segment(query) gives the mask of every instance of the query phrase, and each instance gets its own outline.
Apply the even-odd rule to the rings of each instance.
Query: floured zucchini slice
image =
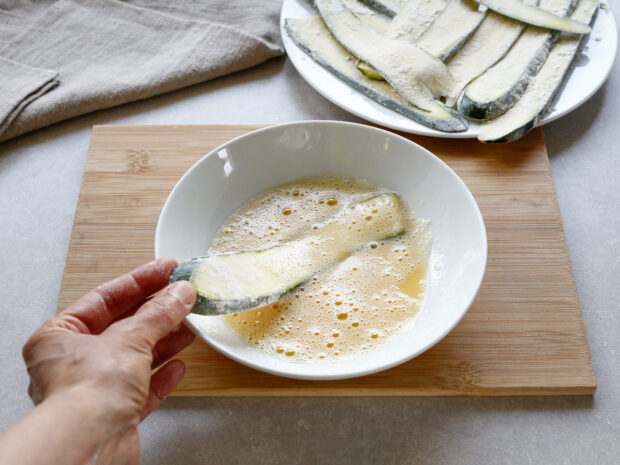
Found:
[[[457,95],[455,95],[456,82],[442,62],[415,45],[402,40],[390,39],[377,34],[366,26],[339,0],[314,0],[316,5],[326,25],[338,42],[352,54],[370,65],[390,83],[394,89],[412,104],[423,110],[430,111],[435,98],[445,97],[449,107],[455,102]]]
[[[197,291],[197,300],[192,312],[204,315],[220,315],[252,309],[270,304],[308,280],[323,269],[347,258],[354,250],[373,242],[387,239],[405,232],[407,221],[403,214],[400,199],[396,194],[380,194],[343,209],[325,222],[314,226],[305,236],[263,250],[238,252],[200,257],[181,262],[171,274],[170,282],[188,280]]]
[[[466,116],[474,119],[485,120],[497,117],[505,112],[518,101],[529,85],[532,76],[536,74],[546,59],[558,33],[554,31],[534,26],[528,26],[503,58],[483,74],[471,82],[463,94],[458,104],[459,111]],[[540,7],[557,15],[566,16],[571,12],[576,0],[541,0]]]
[[[382,105],[426,126],[445,132],[462,132],[468,128],[468,124],[464,117],[436,100],[431,101],[430,111],[424,111],[411,104],[390,86],[372,67],[368,67],[365,63],[359,61],[339,44],[331,34],[320,17],[307,17],[287,19],[285,25],[286,31],[295,43],[319,64],[357,90]]]
[[[485,17],[486,13],[478,10],[478,4],[470,0],[451,0],[447,2],[443,0],[413,0],[406,4],[403,10],[392,21],[390,26],[384,35],[388,38],[412,42],[418,47],[442,61],[446,61],[460,49],[474,33]],[[366,76],[379,80],[384,79],[376,70],[366,63],[362,62],[362,66],[357,66]],[[458,95],[459,91],[453,94]]]
[[[519,100],[509,111],[498,117],[482,124],[478,137],[482,142],[491,143],[501,143],[514,141],[522,137],[530,130],[537,125],[541,118],[546,114],[546,110],[561,87],[565,76],[584,36],[564,34],[559,37],[537,75],[532,80],[526,91]],[[575,20],[586,22],[591,21],[598,7],[598,0],[580,0],[571,16]]]
[[[592,30],[588,24],[568,18],[560,17],[541,8],[526,4],[520,0],[475,0],[490,9],[504,15],[532,25],[562,31],[579,34],[588,34]]]
[[[482,22],[467,42],[453,54],[447,63],[448,68],[459,84],[458,94],[475,78],[479,76],[492,66],[506,54],[525,28],[525,24],[489,10]]]
[[[413,43],[424,31],[426,31],[441,11],[445,9],[448,0],[409,0],[403,6],[396,16],[392,20],[385,35],[390,38],[405,40]]]
[[[486,13],[478,11],[478,4],[470,0],[450,0],[446,6],[439,14],[434,21],[428,28],[416,41],[416,45],[432,55],[444,61],[451,57],[467,40],[474,32],[484,18]]]

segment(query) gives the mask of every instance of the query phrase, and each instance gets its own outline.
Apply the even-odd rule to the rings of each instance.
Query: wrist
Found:
[[[82,387],[74,387],[50,395],[27,415],[0,436],[0,463],[7,464],[33,465],[94,463],[93,458],[100,456],[106,445],[119,438],[126,430],[126,426],[117,420],[116,412],[111,412],[104,403],[98,401],[92,390]]]
[[[55,410],[63,411],[68,416],[82,421],[89,427],[97,428],[103,437],[118,431],[126,429],[137,424],[132,424],[133,415],[129,414],[126,407],[121,400],[102,389],[85,383],[54,393],[41,404],[50,403]]]

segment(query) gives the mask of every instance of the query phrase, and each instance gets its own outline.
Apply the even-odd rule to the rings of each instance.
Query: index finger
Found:
[[[82,322],[91,334],[99,334],[113,321],[121,315],[144,302],[147,298],[166,286],[171,272],[178,263],[174,258],[162,258],[146,264],[120,277],[105,283],[81,298],[58,315],[62,318],[64,316],[73,316]]]

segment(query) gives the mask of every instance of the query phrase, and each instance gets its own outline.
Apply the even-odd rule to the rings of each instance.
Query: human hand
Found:
[[[36,405],[61,394],[71,393],[68,397],[87,400],[89,414],[101,415],[104,443],[97,445],[97,463],[139,463],[139,448],[138,423],[157,407],[184,376],[185,367],[181,361],[174,360],[167,363],[154,373],[151,372],[190,344],[194,336],[181,322],[190,311],[196,298],[194,288],[188,282],[180,282],[168,287],[149,300],[150,296],[164,288],[168,283],[170,273],[177,263],[172,259],[161,259],[145,265],[94,290],[42,325],[24,345],[23,354],[31,380],[28,392]]]

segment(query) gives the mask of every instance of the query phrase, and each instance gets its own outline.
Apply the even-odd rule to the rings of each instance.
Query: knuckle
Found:
[[[95,301],[91,307],[98,310],[103,313],[109,311],[110,307],[113,306],[113,299],[109,287],[104,284],[94,289],[92,293],[92,297]]]
[[[41,331],[37,330],[33,335],[31,335],[22,348],[22,356],[27,365],[29,361],[32,360],[36,352],[38,346],[39,346],[42,339]]]
[[[35,358],[42,348],[54,333],[58,326],[59,316],[56,316],[44,322],[27,340],[22,347],[22,358],[27,362]]]

